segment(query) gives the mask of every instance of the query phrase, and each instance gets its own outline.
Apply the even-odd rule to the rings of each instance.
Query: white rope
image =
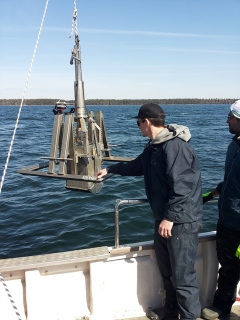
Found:
[[[34,50],[30,66],[26,81],[26,82],[22,98],[21,103],[18,114],[14,130],[7,157],[3,173],[0,186],[0,195],[2,190],[3,184],[5,177],[9,161],[15,136],[18,125],[19,120],[23,104],[24,100],[25,100],[25,96],[27,89],[30,76],[32,68],[36,53],[40,36],[42,29],[46,13],[48,5],[49,0],[46,0],[46,3],[42,19],[38,35]]]
[[[0,279],[8,296],[14,310],[18,320],[22,320],[21,316],[12,297],[6,283],[5,282],[3,277],[2,276],[0,272]]]
[[[2,190],[2,189],[9,161],[13,144],[20,116],[27,89],[30,76],[32,68],[36,53],[40,36],[45,18],[49,0],[46,0],[46,3],[41,23],[37,39],[32,58],[29,70],[27,77],[23,94],[16,122],[10,146],[3,173],[0,186],[0,195]],[[21,316],[10,293],[8,288],[1,273],[0,274],[0,279],[3,285],[11,303],[14,310],[17,318],[18,320],[22,320]]]

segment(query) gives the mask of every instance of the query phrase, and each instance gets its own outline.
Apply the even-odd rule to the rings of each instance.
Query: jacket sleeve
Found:
[[[179,141],[178,139],[174,139],[169,143],[167,144],[165,152],[166,170],[167,179],[169,184],[169,199],[165,213],[165,219],[178,223],[184,221],[188,221],[191,216],[193,211],[193,207],[202,206],[201,183],[200,171],[197,158],[194,151],[187,142]]]
[[[120,162],[114,165],[109,166],[107,169],[108,169],[108,173],[112,173],[117,174],[124,176],[139,176],[143,175],[142,156],[142,154],[140,154],[137,158],[129,162]]]

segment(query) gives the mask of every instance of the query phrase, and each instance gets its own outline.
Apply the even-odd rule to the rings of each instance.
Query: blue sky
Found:
[[[77,20],[79,37],[81,42],[82,68],[86,99],[99,99],[104,98],[118,99],[204,98],[240,98],[240,0],[77,0],[78,16]],[[74,38],[70,38],[74,0],[49,0],[47,12],[25,98],[42,98],[73,99],[74,67],[69,64],[72,49],[74,45]],[[0,98],[22,98],[24,88],[45,6],[47,0],[0,0]]]

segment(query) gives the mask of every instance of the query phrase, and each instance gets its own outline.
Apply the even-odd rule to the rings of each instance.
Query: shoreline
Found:
[[[122,105],[120,106],[129,105],[140,105],[151,102],[160,104],[161,105],[165,105],[172,104],[170,105],[185,104],[231,104],[235,102],[239,98],[213,99],[197,99],[188,98],[184,99],[89,99],[85,100],[85,104],[88,105],[117,106]],[[23,106],[38,106],[55,105],[59,99],[25,99]],[[0,106],[19,106],[21,103],[21,99],[0,99]],[[70,105],[74,105],[74,100],[65,100]]]

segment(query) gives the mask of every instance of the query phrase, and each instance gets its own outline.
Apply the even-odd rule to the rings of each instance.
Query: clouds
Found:
[[[187,38],[192,38],[223,39],[228,39],[240,40],[240,36],[232,35],[227,35],[207,34],[186,33],[180,33],[174,32],[176,33],[164,32],[154,31],[134,30],[123,30],[103,29],[80,29],[79,31],[83,33],[107,34],[125,35],[142,36],[166,37]]]

